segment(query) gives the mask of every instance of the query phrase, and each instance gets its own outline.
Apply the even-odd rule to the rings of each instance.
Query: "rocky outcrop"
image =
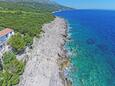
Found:
[[[66,82],[62,80],[65,80],[64,76],[63,78],[63,73],[59,66],[59,65],[63,65],[61,66],[66,67],[65,65],[67,65],[70,63],[66,60],[64,60],[65,64],[59,63],[59,59],[65,57],[66,57],[65,51],[63,47],[65,43],[67,32],[66,34],[67,28],[67,26],[64,20],[60,18],[56,18],[55,20],[48,24],[45,24],[43,27],[43,29],[44,33],[42,34],[40,39],[35,38],[34,40],[33,47],[33,48],[30,53],[29,51],[27,56],[28,58],[26,65],[25,70],[22,76],[21,75],[21,80],[18,86],[64,86]],[[64,79],[60,78],[60,74],[62,78]]]

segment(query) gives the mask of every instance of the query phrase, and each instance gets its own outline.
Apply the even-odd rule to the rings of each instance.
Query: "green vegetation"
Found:
[[[10,53],[6,52],[3,56],[3,64],[5,65],[11,62],[12,60],[16,58],[15,54],[11,52]]]
[[[25,46],[28,46],[32,44],[33,38],[34,36],[39,37],[39,36],[42,31],[41,29],[43,24],[46,23],[47,23],[53,20],[54,18],[54,16],[52,16],[51,11],[52,9],[48,7],[46,7],[48,5],[43,5],[38,3],[23,2],[24,3],[20,2],[2,2],[1,0],[0,5],[0,30],[1,30],[8,27],[8,28],[12,28],[15,32],[15,33],[17,32],[20,34],[16,34],[9,40],[9,44],[13,47],[14,51],[19,52],[25,48]],[[25,36],[20,36],[23,34]],[[44,6],[47,8],[42,7]]]
[[[19,76],[23,73],[24,69],[24,65],[25,65],[22,61],[18,61],[16,58],[16,55],[14,53],[10,52],[6,52],[5,54],[4,52],[3,59],[3,69],[4,70],[0,71],[0,86],[12,86],[18,84],[20,80]]]
[[[24,50],[24,48],[26,45],[26,41],[25,41],[23,36],[19,33],[17,33],[10,38],[8,43],[11,45],[16,52],[20,52],[23,48]]]
[[[33,42],[33,41],[32,37],[27,34],[25,34],[24,37],[24,41],[26,42],[26,46],[28,46],[32,44]]]
[[[54,16],[52,16],[51,11],[51,10],[53,11],[50,7],[50,5],[48,8],[48,5],[43,5],[38,3],[34,3],[33,1],[33,3],[25,2],[21,3],[23,2],[14,3],[16,2],[4,2],[0,1],[0,30],[6,27],[8,27],[14,29],[15,32],[20,32],[22,34],[27,34],[32,37],[37,36],[39,37],[40,31],[41,33],[41,28],[44,23],[47,23],[53,20],[54,18]]]
[[[49,13],[44,13],[46,14],[42,13],[34,13],[30,12],[16,11],[0,11],[0,27],[4,27],[2,28],[8,27],[14,29],[14,31],[19,32],[22,34],[26,34],[26,33],[31,36],[33,37],[35,36],[39,36],[40,32],[41,32],[41,28],[43,24],[51,21],[51,19],[52,21],[54,17]]]
[[[15,33],[15,35],[14,35],[10,38],[8,42],[12,47],[14,51],[18,53],[23,50],[26,46],[30,46],[31,45],[33,41],[32,36],[31,38],[28,34],[22,35],[19,33]]]
[[[56,11],[60,9],[63,10],[68,9],[72,9],[70,8],[56,4],[57,3],[53,4],[46,4],[45,2],[45,4],[37,2],[34,2],[31,0],[31,2],[29,2],[22,0],[18,0],[18,2],[11,2],[8,0],[6,1],[8,2],[0,1],[0,10],[17,10],[15,11],[19,10],[29,12],[42,12],[40,13],[46,12],[50,12],[50,13],[54,11]],[[17,0],[13,0],[15,1]]]

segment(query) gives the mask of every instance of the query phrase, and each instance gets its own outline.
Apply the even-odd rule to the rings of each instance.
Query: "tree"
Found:
[[[26,33],[24,37],[24,41],[26,42],[26,45],[31,45],[33,41],[32,39],[34,39]]]
[[[19,75],[17,74],[12,74],[6,71],[2,73],[0,73],[0,86],[11,86],[15,85],[19,83]]]
[[[20,52],[23,48],[24,49],[26,44],[24,40],[23,35],[22,37],[20,33],[17,33],[11,37],[8,42],[15,50],[16,52]]]
[[[11,86],[15,85],[19,83],[19,78],[20,80],[19,76],[23,73],[25,65],[24,62],[20,61],[19,62],[16,58],[16,55],[12,52],[7,52],[3,54],[3,66],[4,70],[2,71],[0,71],[0,86]]]
[[[5,52],[3,55],[3,63],[4,65],[9,64],[12,60],[16,59],[16,55],[12,52]]]
[[[14,85],[18,84],[20,80],[19,79],[19,75],[15,74],[16,75],[13,75],[10,81],[12,85]]]
[[[2,74],[3,82],[1,83],[2,85],[0,86],[11,86],[10,80],[12,76],[12,74],[8,73],[10,72],[4,71]]]
[[[16,59],[12,60],[9,64],[4,65],[4,69],[9,72],[13,74],[19,74],[19,75],[23,73],[24,69],[24,63],[20,61],[19,61]]]
[[[2,86],[4,80],[3,73],[4,72],[0,71],[0,86]]]

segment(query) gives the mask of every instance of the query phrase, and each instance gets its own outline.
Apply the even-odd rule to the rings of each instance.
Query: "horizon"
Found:
[[[98,0],[94,1],[95,0],[91,1],[93,0],[81,0],[83,1],[78,0],[74,0],[68,1],[70,0],[66,1],[68,0],[52,0],[59,4],[69,7],[77,9],[97,9],[101,10],[99,9],[104,10],[115,10],[115,6],[114,3],[115,5],[115,0],[101,0],[103,1]]]

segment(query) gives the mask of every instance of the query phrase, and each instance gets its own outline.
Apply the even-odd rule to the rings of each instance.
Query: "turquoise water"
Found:
[[[68,22],[69,28],[68,34],[70,35],[71,40],[66,43],[66,47],[71,53],[70,59],[71,61],[71,66],[68,74],[68,78],[72,81],[73,85],[74,86],[115,86],[115,11],[97,10],[73,10],[71,11],[64,11],[55,13],[55,15],[61,17],[65,18]]]

